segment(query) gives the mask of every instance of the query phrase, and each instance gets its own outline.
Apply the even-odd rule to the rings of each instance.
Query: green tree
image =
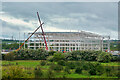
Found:
[[[110,62],[112,59],[112,55],[111,54],[106,52],[103,52],[99,54],[97,58],[97,61],[102,62]]]
[[[75,73],[81,74],[82,73],[82,69],[83,68],[79,67],[77,69],[76,67]]]
[[[54,53],[53,59],[54,61],[65,60],[65,57],[63,53],[56,53],[55,55]]]
[[[4,56],[5,60],[9,60],[10,61],[14,60],[14,55],[15,57],[14,52],[9,52],[11,53],[5,54],[5,58]]]

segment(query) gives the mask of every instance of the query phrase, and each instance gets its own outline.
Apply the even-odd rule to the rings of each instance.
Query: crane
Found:
[[[23,44],[22,42],[22,44],[16,51],[20,50],[25,43],[26,42],[27,42],[34,33],[41,27],[43,38],[44,36],[44,42],[46,46],[46,50],[48,50],[47,43],[46,41],[44,32],[42,26],[44,23],[41,23],[40,16],[39,18],[39,13],[37,12],[38,19],[40,24],[38,28],[36,29],[35,30],[24,42]]]

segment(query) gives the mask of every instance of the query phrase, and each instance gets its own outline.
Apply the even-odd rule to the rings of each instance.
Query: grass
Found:
[[[111,62],[107,63],[101,63],[102,65],[107,66],[120,66],[119,62]]]
[[[23,67],[26,74],[26,78],[34,78],[35,74],[34,76],[34,68],[38,66],[42,67],[41,68],[44,72],[48,71],[50,65],[41,66],[40,64],[41,60],[17,60],[13,61],[2,61],[2,66],[3,74],[4,74],[6,69],[8,69],[8,67],[12,66],[19,66]],[[63,78],[63,76],[64,74],[64,77],[69,78],[90,78],[88,77],[93,78],[118,78],[116,77],[107,77],[103,75],[101,76],[96,75],[94,76],[89,75],[88,72],[84,71],[82,71],[82,74],[78,74],[74,73],[74,68],[72,71],[71,69],[71,74],[66,74],[63,70],[59,72],[56,72],[55,74],[55,78]],[[119,67],[119,65],[120,67],[119,62],[112,62],[108,63],[100,63],[104,66],[115,66]],[[94,62],[90,62],[92,63],[96,63],[95,60]],[[54,64],[57,64],[57,62],[54,62]],[[48,62],[46,63],[52,63],[50,62],[46,61]],[[16,64],[17,62],[17,65]],[[9,65],[10,64],[12,65]]]
[[[22,66],[31,67],[35,67],[40,64],[41,60],[17,60],[13,61],[2,61],[3,66],[5,64],[13,63],[12,64],[16,65],[17,62],[18,64],[18,65]],[[107,63],[101,63],[102,65],[107,66],[120,66],[119,62],[111,62]],[[94,62],[90,62],[92,63],[96,63],[95,60]],[[53,62],[56,64],[57,64],[57,62]]]

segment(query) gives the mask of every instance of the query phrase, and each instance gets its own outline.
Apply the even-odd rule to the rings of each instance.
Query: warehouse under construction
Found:
[[[110,44],[109,42],[110,36],[104,36],[104,37],[100,35],[93,33],[82,31],[80,32],[46,32],[44,33],[48,49],[49,50],[60,51],[64,51],[66,52],[76,50],[98,50],[107,51],[105,50],[109,51],[110,49]],[[44,38],[42,33],[38,32],[39,33],[35,33],[28,41],[28,48],[32,49],[45,48],[46,46],[46,44],[44,42]],[[33,33],[28,33],[29,35]]]
[[[32,33],[28,33],[28,37],[29,36],[24,42],[17,50],[18,51],[27,41],[28,47],[29,49],[33,49],[44,48],[49,51],[51,50],[58,51],[66,52],[70,51],[79,50],[95,50],[110,51],[110,41],[109,43],[110,36],[102,36],[98,34],[93,33],[84,31],[76,32],[46,32],[44,33],[42,26],[44,23],[41,22],[39,15],[39,14],[37,11],[38,20],[40,24],[38,28]],[[42,32],[37,32],[40,27]]]

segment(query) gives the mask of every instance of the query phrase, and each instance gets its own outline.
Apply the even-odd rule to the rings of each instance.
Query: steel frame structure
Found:
[[[100,50],[104,51],[106,50],[110,51],[110,44],[109,42],[110,36],[102,36],[94,33],[82,31],[80,32],[48,32],[44,33],[44,37],[45,36],[48,47],[48,51],[52,50],[57,51],[65,51],[69,52],[67,51],[80,50]],[[40,48],[44,48],[46,47],[43,38],[44,40],[43,34],[40,32],[36,33],[35,33],[33,37],[31,37],[27,44],[28,44],[28,48],[35,49]],[[31,35],[31,33],[28,33],[28,35]]]

